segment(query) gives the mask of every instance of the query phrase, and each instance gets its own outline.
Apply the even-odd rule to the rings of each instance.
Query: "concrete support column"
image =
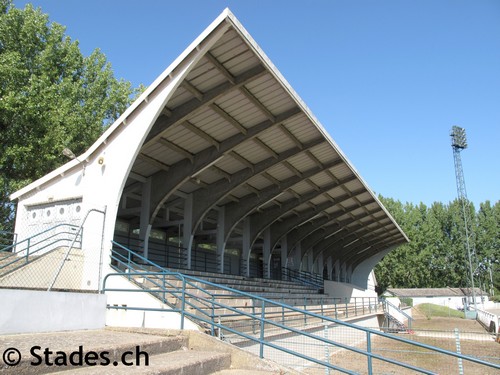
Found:
[[[243,229],[242,244],[241,265],[241,272],[243,276],[249,277],[250,275],[249,264],[250,250],[250,240],[251,242],[250,235],[251,237],[250,228],[250,220],[247,216],[243,221]]]
[[[222,206],[218,212],[217,230],[216,235],[216,246],[217,244],[216,255],[217,269],[219,273],[224,273],[224,254],[225,248],[224,235],[225,213],[225,208]]]
[[[271,275],[270,271],[270,267],[271,245],[271,232],[269,227],[268,227],[264,230],[263,235],[264,239],[263,244],[263,277],[267,279],[269,279]]]
[[[287,235],[284,235],[280,242],[281,250],[281,264],[282,268],[287,268],[289,267],[288,262],[288,246]]]
[[[340,282],[340,265],[339,260],[336,260],[334,264],[334,281]]]
[[[292,269],[296,270],[300,270],[301,269],[302,255],[301,257],[302,251],[301,244],[300,240],[296,245],[294,250],[293,251],[292,259],[293,261],[293,267],[289,267]]]
[[[333,260],[331,256],[329,256],[327,260],[327,262],[326,267],[327,265],[328,280],[333,280],[332,276],[333,268]]]
[[[311,249],[310,249],[307,254],[307,260],[308,268],[305,270],[312,272],[313,272],[314,262],[313,254],[313,250]]]
[[[343,263],[342,264],[340,267],[340,281],[342,282],[346,282],[346,265],[347,264]]]
[[[323,257],[323,253],[320,253],[316,259],[314,266],[314,269],[316,269],[312,272],[315,272],[321,275],[322,277],[323,273],[324,264]]]
[[[192,266],[191,263],[192,245],[194,236],[192,232],[193,198],[192,193],[186,196],[184,204],[184,209],[183,232],[183,246],[186,250],[185,254],[186,258],[184,266],[188,269],[191,269]]]
[[[139,237],[142,244],[143,252],[143,256],[148,259],[148,249],[149,237],[151,229],[151,225],[149,221],[150,217],[151,199],[151,178],[147,178],[142,187],[142,198],[141,203],[140,222]]]

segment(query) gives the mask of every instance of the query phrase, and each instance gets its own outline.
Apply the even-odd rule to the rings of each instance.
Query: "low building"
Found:
[[[436,305],[445,306],[456,309],[463,309],[467,298],[469,298],[469,304],[473,304],[473,299],[471,290],[468,288],[453,288],[448,287],[444,288],[389,288],[383,294],[384,297],[397,297],[400,301],[411,300],[411,303],[406,303],[413,306],[424,303],[431,303]],[[485,292],[478,288],[475,288],[475,296],[477,304],[482,304],[488,302],[488,296]]]

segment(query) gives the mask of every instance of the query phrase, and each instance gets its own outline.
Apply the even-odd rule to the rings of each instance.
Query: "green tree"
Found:
[[[117,118],[128,106],[135,92],[129,82],[116,79],[105,56],[97,49],[87,57],[82,56],[77,42],[66,36],[64,27],[49,20],[48,15],[28,4],[24,9],[16,9],[10,0],[0,0],[0,129],[2,141],[0,151],[0,230],[12,230],[14,207],[9,200],[9,195],[13,192],[61,165],[66,161],[60,152],[66,147],[79,154],[95,141],[105,128]]]
[[[498,272],[500,257],[500,200],[493,207],[489,200],[480,205],[477,215],[476,241],[477,263],[477,269],[476,274],[482,287],[490,290],[491,279],[493,278],[494,287],[498,290],[500,289],[500,279]]]
[[[457,199],[447,205],[437,202],[430,207],[421,204],[417,206],[381,197],[383,203],[408,236],[411,242],[401,246],[387,255],[376,267],[375,271],[380,289],[384,290],[388,287],[405,288],[444,287],[470,287],[470,270],[466,242],[462,203]],[[500,283],[499,269],[500,265],[500,201],[493,205],[487,201],[481,204],[477,212],[472,204],[468,205],[470,222],[473,233],[470,242],[475,286],[490,290],[491,278],[498,294]]]

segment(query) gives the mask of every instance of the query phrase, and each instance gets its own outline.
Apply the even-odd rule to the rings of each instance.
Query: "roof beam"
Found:
[[[315,155],[309,150],[306,151],[307,156],[321,168],[324,169],[323,166],[323,165]]]
[[[201,101],[195,98],[171,110],[172,114],[168,117],[164,116],[160,117],[155,124],[148,135],[148,137],[143,146],[143,148],[151,145],[160,137],[164,131],[178,123],[182,122],[193,116],[197,111],[214,102],[220,97],[249,83],[267,73],[265,67],[260,64],[247,70],[235,78],[234,83],[228,82],[219,85],[203,94],[203,98]]]
[[[249,91],[246,87],[242,86],[241,88],[240,86],[240,90],[252,103],[254,105],[270,120],[272,121],[276,121],[276,119],[274,115]]]
[[[259,138],[255,137],[253,140],[254,142],[269,154],[275,158],[276,159],[278,158],[278,154],[268,146],[261,140]]]
[[[219,107],[218,105],[214,104],[210,104],[209,107],[221,117],[228,122],[234,127],[241,133],[246,135],[248,130],[244,127],[242,125],[226,112]]]
[[[279,187],[280,187],[281,184],[280,181],[275,178],[268,173],[269,172],[265,172],[261,174],[261,175],[268,180],[273,184]]]
[[[159,143],[168,148],[180,154],[191,161],[192,164],[194,160],[194,159],[193,155],[183,148],[169,141],[164,138],[159,138]]]
[[[285,162],[281,163],[295,175],[299,177],[302,177],[302,173],[300,171],[287,161],[283,161]]]
[[[256,164],[253,171],[248,168],[235,173],[231,177],[230,183],[223,181],[218,181],[212,184],[205,189],[201,189],[193,193],[194,204],[193,221],[192,227],[196,228],[199,223],[202,219],[210,210],[214,206],[221,200],[235,189],[242,186],[256,195],[248,195],[241,198],[239,204],[240,208],[247,207],[250,211],[263,203],[272,199],[302,180],[302,178],[312,176],[321,172],[316,166],[304,172],[302,177],[294,176],[282,181],[277,181],[278,184],[274,184],[262,190],[257,190],[247,182],[254,176],[258,174],[262,174],[275,165],[303,151],[295,147],[280,154],[278,159],[270,158],[264,160]],[[320,139],[308,142],[307,147],[322,141],[321,137]],[[340,161],[336,160],[327,166],[331,167],[335,166]],[[300,197],[300,195],[295,196]]]
[[[280,124],[280,128],[285,135],[300,148],[302,149],[303,147],[302,143],[282,124]]]
[[[169,166],[147,155],[143,153],[139,153],[138,156],[138,158],[146,162],[147,163],[156,167],[163,171],[168,172],[170,168]]]
[[[242,164],[246,167],[253,171],[254,171],[255,166],[249,161],[245,158],[240,155],[236,152],[234,151],[232,151],[227,154],[229,155]]]
[[[208,51],[205,55],[206,58],[226,77],[231,84],[235,84],[236,83],[236,79],[215,57],[209,52]]]
[[[212,170],[216,173],[220,175],[224,178],[228,180],[230,183],[231,179],[231,175],[228,173],[224,171],[220,168],[214,165],[213,165],[209,168]]]
[[[285,223],[273,223],[271,229],[271,248],[274,248],[281,239],[281,238],[289,233],[294,236],[296,232],[300,235],[304,236],[311,232],[313,228],[317,228],[316,226],[310,227],[306,224],[304,224],[316,216],[322,211],[331,207],[334,205],[339,205],[352,197],[349,195],[345,194],[338,197],[332,202],[321,203],[316,210],[312,210],[307,214],[303,214],[302,217],[295,220],[289,220]],[[366,193],[366,189],[362,188],[352,193],[357,195]],[[322,219],[327,221],[332,220],[332,216],[329,215]],[[288,243],[290,249],[293,245],[293,241]],[[336,163],[340,163],[342,161],[337,160]],[[295,228],[293,232],[291,232],[293,228]]]
[[[262,231],[286,213],[293,211],[297,207],[305,203],[321,194],[338,186],[338,183],[330,183],[320,188],[320,190],[307,193],[302,195],[300,199],[292,199],[282,203],[281,207],[269,209],[264,211],[260,214],[254,214],[250,215],[250,243],[253,244]],[[248,205],[244,205],[240,201],[240,205],[231,209],[226,208],[226,222],[230,225],[230,223],[237,223],[249,214],[253,209],[253,208],[249,211]],[[232,228],[225,228],[225,238],[228,238]],[[258,202],[254,202],[253,207],[258,206]],[[263,193],[259,199],[263,199],[264,195]],[[326,203],[332,205],[331,201]],[[316,207],[323,207],[321,204]]]
[[[200,101],[204,100],[203,99],[203,93],[199,90],[187,80],[184,80],[180,85],[192,94]]]
[[[279,115],[274,123],[267,120],[255,125],[249,129],[246,135],[239,133],[232,136],[221,142],[219,149],[211,147],[201,151],[194,156],[194,162],[191,163],[185,159],[173,164],[170,168],[170,173],[165,173],[161,171],[154,174],[152,183],[160,188],[155,188],[152,197],[152,214],[150,219],[152,220],[160,208],[163,202],[185,182],[190,178],[209,166],[215,161],[223,157],[237,146],[256,137],[261,133],[278,124],[301,113],[300,108],[295,107]],[[323,143],[325,138],[320,138],[318,142]]]
[[[217,150],[219,150],[220,144],[219,142],[215,140],[212,136],[209,135],[205,132],[198,128],[190,122],[186,120],[182,123],[182,127],[183,126],[191,132],[197,135],[201,138],[205,140],[213,146],[215,146]]]
[[[250,191],[252,193],[258,196],[260,195],[260,191],[249,184],[247,183],[243,184],[243,187]]]

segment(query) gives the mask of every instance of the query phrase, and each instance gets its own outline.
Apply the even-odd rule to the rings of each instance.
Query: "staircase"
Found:
[[[401,322],[393,316],[388,313],[389,312],[384,312],[384,318],[385,316],[384,325],[385,331],[391,333],[410,333],[410,332],[403,322]]]
[[[351,303],[342,302],[339,298],[331,298],[319,291],[322,286],[312,286],[293,281],[273,280],[187,270],[182,270],[183,277],[188,278],[188,282],[183,282],[176,270],[167,270],[153,264],[135,253],[125,256],[123,252],[116,248],[112,256],[112,263],[117,271],[128,271],[130,281],[172,308],[180,310],[183,304],[185,311],[200,318],[198,324],[209,333],[221,336],[232,343],[244,342],[249,340],[233,334],[232,329],[255,337],[258,333],[259,325],[254,318],[264,313],[268,321],[301,329],[314,329],[314,327],[323,327],[323,317],[331,317],[335,319],[342,319],[376,312],[378,305],[376,298],[355,300]],[[318,315],[316,316],[305,316],[300,310],[287,308],[296,307]],[[271,326],[266,329],[270,334],[280,329]],[[226,328],[220,331],[214,326],[215,321]]]
[[[411,326],[413,318],[407,314],[402,310],[398,307],[393,304],[386,299],[385,298],[382,302],[384,313],[384,319],[383,328],[385,332],[394,333],[413,333]],[[405,318],[408,322],[408,327],[400,320]]]
[[[286,374],[293,373],[276,364],[261,359],[248,353],[234,349],[229,345],[209,336],[193,331],[175,331],[136,329],[106,329],[90,331],[75,331],[41,334],[0,336],[0,347],[15,347],[20,351],[22,360],[18,365],[9,369],[0,369],[2,373],[44,374],[49,373],[74,374],[120,374],[124,373],[172,375],[183,374],[195,375],[214,374]],[[39,365],[35,366],[29,363],[37,359],[29,352],[34,344],[41,345],[41,350],[37,353],[44,361]],[[53,366],[46,366],[43,351],[46,346],[54,353],[48,358]],[[56,362],[56,352],[65,352],[67,366],[60,365],[62,361]],[[99,356],[92,356],[91,352],[99,353]],[[77,365],[71,365],[70,355],[73,361]],[[90,359],[85,362],[85,356]],[[81,345],[81,353],[71,354],[80,351]]]

